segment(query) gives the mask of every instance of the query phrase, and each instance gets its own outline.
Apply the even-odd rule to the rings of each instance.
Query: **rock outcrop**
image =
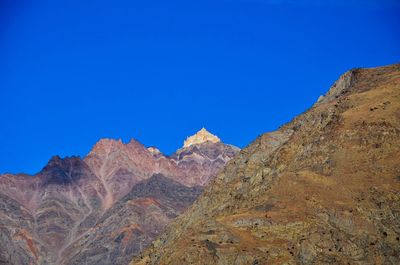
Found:
[[[202,128],[201,130],[194,135],[190,137],[187,138],[184,142],[184,148],[191,146],[191,145],[200,144],[207,142],[217,143],[220,142],[220,139],[216,136],[207,131],[205,128]]]
[[[194,144],[187,148],[182,148],[170,157],[163,154],[155,147],[147,148],[134,139],[125,145],[121,140],[101,139],[84,159],[77,157],[61,158],[55,155],[42,170],[34,176],[5,174],[0,176],[0,264],[87,264],[126,264],[162,232],[165,226],[174,218],[183,212],[198,196],[206,183],[238,152],[237,148],[220,142],[216,143],[208,141]]]
[[[325,264],[400,264],[400,64],[371,69],[355,69],[345,74],[318,103],[309,110],[275,132],[262,135],[230,161],[221,173],[212,181],[192,207],[168,226],[166,232],[145,252],[133,260],[131,264]]]

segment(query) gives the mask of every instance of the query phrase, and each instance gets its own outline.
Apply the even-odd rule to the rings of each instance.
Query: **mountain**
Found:
[[[400,264],[400,64],[369,69],[354,69],[345,73],[313,107],[276,131],[262,135],[230,161],[186,212],[169,225],[165,232],[142,254],[133,260],[131,264],[348,264]]]
[[[101,217],[92,228],[82,235],[64,251],[62,260],[58,264],[128,264],[133,255],[138,254],[156,238],[170,221],[182,213],[186,208],[190,206],[203,190],[200,186],[190,187],[185,186],[160,174],[156,174],[134,186],[131,191],[106,212]]]
[[[163,155],[155,146],[147,148],[134,139],[125,145],[121,140],[101,139],[85,158],[75,157],[61,158],[57,156],[52,157],[44,168],[37,174],[33,176],[22,174],[4,174],[0,176],[0,264],[126,264],[160,234],[169,222],[188,208],[199,195],[203,188],[216,174],[240,149],[208,138],[201,138],[204,133],[211,134],[203,129],[192,137],[201,139],[191,145],[183,147],[170,156]]]

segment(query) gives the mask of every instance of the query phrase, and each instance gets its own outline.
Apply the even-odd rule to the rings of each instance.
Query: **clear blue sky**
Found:
[[[311,106],[345,70],[355,67],[370,67],[400,62],[400,4],[395,0],[298,1],[270,0],[135,1],[75,0],[1,0],[0,8],[0,172],[23,172],[34,173],[40,170],[52,155],[85,155],[101,137],[120,138],[125,142],[134,137],[147,146],[155,145],[168,154],[179,148],[186,137],[204,126],[228,143],[244,147],[262,133],[274,130]]]

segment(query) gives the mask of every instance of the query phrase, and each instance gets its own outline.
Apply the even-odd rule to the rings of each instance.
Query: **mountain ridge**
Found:
[[[190,208],[169,225],[165,232],[143,253],[133,260],[131,264],[326,264],[396,264],[400,262],[399,236],[400,190],[399,173],[400,141],[400,64],[370,69],[354,69],[342,75],[324,97],[311,108],[274,132],[264,134],[239,152],[213,180]]]
[[[17,175],[7,174],[0,175],[0,194],[3,199],[3,206],[0,210],[0,260],[10,264],[72,264],[76,261],[83,261],[87,264],[98,264],[107,260],[106,256],[111,257],[114,264],[127,263],[131,257],[139,252],[159,234],[169,221],[184,211],[200,193],[204,186],[228,160],[236,154],[237,149],[222,143],[203,143],[196,145],[196,150],[183,149],[185,156],[170,158],[160,153],[156,154],[134,139],[126,144],[119,140],[105,138],[99,140],[85,157],[72,156],[62,158],[58,156],[52,156],[41,171],[32,176],[24,174]],[[118,204],[132,191],[144,185],[163,185],[176,190],[160,189],[160,199],[147,197],[137,198],[130,203]],[[222,158],[215,161],[208,154],[214,154]],[[173,198],[162,196],[174,192],[177,196]],[[141,215],[150,217],[153,222],[146,222]],[[137,231],[141,231],[140,240],[134,240],[133,235],[139,236]],[[108,213],[113,213],[117,215],[102,219]],[[125,223],[119,220],[118,216],[125,216]],[[24,210],[14,213],[18,207]],[[101,238],[102,246],[97,245]],[[10,258],[12,252],[16,257]],[[181,191],[185,196],[179,196]],[[124,237],[125,232],[130,236]]]

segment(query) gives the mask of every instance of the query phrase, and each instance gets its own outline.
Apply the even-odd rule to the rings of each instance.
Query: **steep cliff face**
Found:
[[[318,103],[309,110],[275,132],[264,134],[237,155],[209,185],[191,208],[169,225],[165,233],[146,251],[130,264],[400,264],[400,64],[380,68],[352,70],[345,74]]]
[[[202,151],[195,151],[184,148],[178,151],[188,155],[167,157],[154,148],[147,148],[135,140],[125,144],[118,140],[101,139],[84,159],[77,157],[62,158],[54,156],[41,171],[34,176],[5,174],[0,176],[0,264],[125,264],[162,232],[167,223],[186,209],[197,197],[205,184],[238,152],[237,148],[221,143],[206,142],[195,144],[190,148]]]

